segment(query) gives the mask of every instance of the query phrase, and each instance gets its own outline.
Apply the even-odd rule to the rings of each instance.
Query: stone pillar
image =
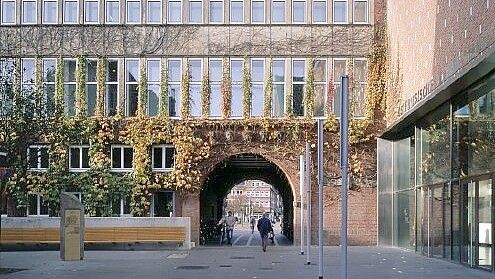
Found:
[[[60,195],[60,213],[61,217],[60,222],[60,256],[62,260],[67,261],[82,260],[84,256],[84,209],[82,203],[72,194],[62,192]]]
[[[184,193],[181,198],[182,202],[182,212],[181,217],[190,217],[191,235],[191,242],[199,243],[200,218],[200,193]],[[191,243],[194,247],[195,244]]]

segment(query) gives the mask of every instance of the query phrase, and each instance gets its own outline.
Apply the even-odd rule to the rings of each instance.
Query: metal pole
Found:
[[[303,220],[304,212],[304,202],[303,204],[304,198],[304,178],[305,174],[304,159],[304,155],[300,155],[300,167],[299,165],[300,173],[300,254],[304,256],[304,224]]]
[[[305,182],[306,186],[307,211],[306,226],[307,227],[306,234],[307,239],[306,240],[307,249],[306,250],[306,265],[310,265],[311,261],[310,260],[311,238],[311,160],[310,149],[310,145],[307,141],[305,151],[306,158],[305,163],[306,178]]]
[[[341,136],[340,143],[340,151],[341,173],[342,178],[341,201],[341,241],[341,279],[347,279],[347,214],[348,206],[347,208],[348,182],[348,76],[343,74],[341,82],[341,111],[340,132]]]
[[[318,140],[317,147],[317,154],[318,190],[318,226],[319,260],[319,279],[323,279],[323,120],[319,119],[317,123]]]

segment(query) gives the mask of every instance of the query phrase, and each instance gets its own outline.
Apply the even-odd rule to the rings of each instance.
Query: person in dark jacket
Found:
[[[268,217],[268,213],[264,213],[262,218],[259,219],[257,224],[257,228],[260,234],[262,241],[262,246],[263,252],[266,252],[266,248],[268,240],[268,236],[271,231],[273,230],[271,222],[269,218]]]

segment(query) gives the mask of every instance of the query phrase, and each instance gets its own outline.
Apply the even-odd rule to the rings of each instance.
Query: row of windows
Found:
[[[173,169],[175,157],[175,148],[170,145],[153,145],[151,149],[152,165],[152,171],[169,171]],[[112,171],[132,171],[133,167],[132,163],[133,157],[133,147],[122,145],[111,145],[111,167]],[[49,145],[30,145],[27,150],[28,160],[28,168],[33,171],[44,171],[48,169],[49,163]],[[89,171],[89,146],[87,145],[69,146],[69,171],[74,172]]]
[[[190,74],[190,116],[195,117],[202,116],[201,95],[203,74],[209,73],[210,86],[210,118],[220,118],[222,114],[222,98],[221,87],[224,62],[220,59],[152,59],[135,59],[108,59],[105,66],[106,70],[104,104],[106,116],[116,115],[119,102],[124,104],[125,116],[131,117],[136,115],[138,104],[138,86],[140,79],[140,67],[145,67],[147,81],[146,112],[147,116],[157,116],[159,112],[160,96],[161,68],[166,67],[168,74],[168,113],[170,117],[180,117],[181,81],[182,74],[186,67],[183,62],[188,63]],[[308,60],[303,58],[282,59],[274,58],[272,62],[272,76],[273,84],[271,117],[281,117],[285,116],[287,92],[288,88],[292,88],[292,103],[293,113],[297,116],[303,116],[310,113],[315,117],[324,117],[331,111],[338,116],[340,112],[340,78],[342,74],[351,71],[353,72],[353,117],[360,117],[364,116],[364,107],[367,84],[367,59],[352,59],[352,70],[346,58],[321,58],[316,60],[314,65],[315,89],[314,112],[306,112],[304,98],[308,65]],[[265,58],[251,58],[248,65],[251,77],[251,103],[250,116],[255,117],[263,116],[264,90],[266,83],[269,64]],[[232,118],[243,118],[243,95],[242,88],[244,59],[234,59],[229,60],[232,85],[231,114]],[[64,59],[64,109],[67,116],[75,116],[76,78],[77,63],[75,59]],[[54,100],[56,59],[48,58],[43,60],[43,86],[48,112],[52,111]],[[97,60],[88,59],[86,67],[86,92],[87,114],[92,117],[95,111],[97,90],[96,77]],[[35,88],[35,58],[26,58],[21,60],[22,68],[22,88],[28,90]]]
[[[333,0],[332,11],[332,22],[329,18],[327,6],[332,4],[326,2],[331,0],[313,0],[311,10],[312,17],[308,19],[308,4],[306,0],[292,0],[291,18],[286,18],[289,7],[286,0],[252,0],[248,4],[241,0],[224,0],[211,0],[207,2],[200,0],[188,0],[188,15],[183,14],[186,10],[181,0],[126,0],[122,7],[119,0],[18,0],[22,1],[20,7],[22,9],[20,23],[25,24],[99,24],[103,23],[110,24],[118,24],[122,23],[133,24],[158,24],[167,23],[172,24],[191,23],[196,24],[211,23],[215,24],[232,23],[246,23],[245,6],[250,4],[250,17],[249,22],[254,23],[324,23],[331,22],[339,24],[349,23],[348,14],[348,6],[352,4],[353,12],[353,23],[364,24],[368,23],[369,4],[367,0]],[[1,0],[1,24],[16,24],[16,0]],[[230,7],[228,21],[224,17],[224,9]],[[271,18],[267,18],[267,8],[271,9]],[[121,19],[121,9],[125,11]],[[59,14],[59,9],[63,10]]]

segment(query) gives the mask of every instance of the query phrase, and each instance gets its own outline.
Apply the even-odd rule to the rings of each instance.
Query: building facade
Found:
[[[376,132],[375,126],[368,123],[380,123],[380,118],[370,118],[374,105],[367,96],[370,65],[368,59],[374,38],[375,10],[380,10],[380,0],[326,0],[262,1],[124,0],[0,0],[0,47],[2,87],[2,109],[5,120],[0,144],[6,147],[10,175],[2,178],[3,192],[7,197],[6,213],[13,216],[32,215],[57,215],[59,191],[74,192],[84,203],[87,214],[94,216],[191,216],[193,239],[198,239],[200,224],[220,216],[224,196],[242,179],[264,179],[274,186],[282,196],[286,230],[297,240],[299,187],[298,168],[305,141],[315,143],[315,119],[324,119],[327,137],[325,166],[330,176],[337,173],[338,144],[334,136],[338,125],[341,73],[351,74],[352,111],[356,126],[352,152],[355,193],[351,198],[357,214],[350,217],[353,225],[350,243],[371,244],[376,241],[375,165],[361,161],[374,156],[372,137]],[[330,183],[325,189],[328,243],[336,244],[338,232],[338,188]],[[317,197],[310,197],[316,209]],[[20,105],[23,98],[34,99]],[[236,173],[221,172],[226,168]]]
[[[387,25],[389,40],[389,98],[400,101],[400,106],[390,106],[387,116],[388,126],[378,142],[378,213],[379,244],[403,247],[427,256],[440,258],[473,267],[494,271],[494,251],[493,242],[495,217],[493,190],[495,186],[495,151],[494,147],[495,121],[495,1],[448,1],[439,0],[425,2],[391,1],[387,3]]]

